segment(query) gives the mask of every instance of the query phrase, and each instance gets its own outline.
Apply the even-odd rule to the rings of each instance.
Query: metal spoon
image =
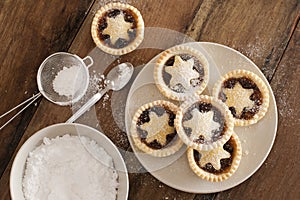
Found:
[[[71,123],[75,121],[77,119],[84,113],[92,106],[101,99],[101,98],[104,94],[110,90],[118,91],[119,90],[123,88],[129,81],[130,80],[133,73],[133,66],[131,63],[125,62],[127,63],[122,63],[111,69],[107,75],[107,85],[104,89],[97,93],[87,102],[72,116],[65,122],[67,123]]]

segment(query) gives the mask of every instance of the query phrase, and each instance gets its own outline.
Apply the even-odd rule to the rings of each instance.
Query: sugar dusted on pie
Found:
[[[166,143],[166,141],[167,135],[174,132],[174,127],[172,127],[168,124],[169,120],[169,117],[167,113],[165,113],[161,116],[159,116],[154,112],[150,112],[149,117],[150,117],[150,121],[147,123],[142,124],[140,127],[148,133],[146,140],[149,143],[155,140],[157,140],[160,144],[165,145]]]
[[[240,83],[236,83],[234,87],[232,88],[226,88],[224,89],[224,93],[225,93],[227,98],[226,103],[228,107],[234,107],[236,111],[237,115],[241,115],[242,112],[244,108],[246,108],[251,109],[254,105],[254,100],[253,102],[250,98],[253,93],[253,89],[246,89],[242,87]]]
[[[213,96],[219,99],[225,103],[229,108],[234,118],[234,122],[236,126],[245,126],[257,123],[261,119],[264,117],[268,109],[270,99],[269,94],[269,90],[267,86],[263,80],[257,75],[253,72],[241,69],[237,69],[229,72],[222,76],[216,83],[213,89]]]
[[[216,182],[222,181],[227,179],[235,173],[239,166],[241,160],[242,154],[242,147],[239,139],[237,134],[233,133],[229,140],[222,146],[220,146],[208,151],[199,151],[192,148],[188,148],[187,154],[189,165],[193,172],[201,178],[209,181]]]
[[[232,134],[234,124],[232,115],[229,110],[225,103],[213,97],[205,95],[200,95],[190,99],[182,103],[180,107],[180,112],[177,112],[176,117],[174,123],[179,136],[186,145],[190,147],[199,151],[208,151],[220,146],[224,145],[228,140]]]
[[[124,39],[128,41],[130,40],[128,33],[128,31],[132,31],[131,26],[132,28],[132,23],[128,22],[125,21],[123,12],[121,13],[115,17],[108,17],[107,20],[107,27],[108,28],[104,29],[103,33],[108,35],[110,36],[110,40],[113,45],[115,45],[116,41],[120,38]]]
[[[184,122],[183,125],[192,129],[192,133],[190,137],[192,141],[193,140],[197,139],[202,135],[206,140],[210,140],[212,139],[214,130],[215,130],[219,129],[220,125],[220,124],[214,121],[213,118],[214,113],[213,111],[205,112],[201,112],[197,109],[193,109],[191,113],[192,114],[192,118],[189,120]]]
[[[173,66],[169,66],[165,68],[165,71],[170,74],[171,74],[170,86],[173,88],[174,87],[178,84],[180,84],[186,89],[190,88],[191,87],[191,83],[190,83],[192,79],[195,79],[199,77],[199,73],[198,73],[193,69],[194,63],[194,62],[193,58],[189,59],[190,60],[184,61],[178,54],[177,56],[176,54],[175,59]]]
[[[192,48],[188,46],[182,45],[178,45],[166,50],[160,54],[156,62],[154,70],[154,77],[155,83],[159,91],[165,96],[170,99],[178,101],[184,101],[195,95],[200,95],[204,91],[206,87],[208,82],[209,72],[209,65],[208,61],[204,55],[197,49]]]
[[[109,54],[116,55],[123,55],[128,53],[136,49],[141,43],[144,37],[144,22],[140,12],[134,7],[126,3],[116,2],[112,2],[106,4],[99,9],[96,13],[93,19],[91,28],[91,32],[93,40],[98,47],[105,52]]]
[[[230,153],[224,150],[223,147],[219,147],[209,151],[202,151],[200,152],[201,156],[200,161],[200,165],[201,167],[205,167],[206,164],[211,163],[213,167],[217,170],[220,170],[221,166],[221,159],[229,158],[231,157]]]
[[[173,154],[177,152],[181,147],[183,143],[178,136],[177,132],[174,126],[174,119],[176,118],[176,114],[179,109],[179,107],[169,101],[161,100],[150,102],[143,105],[137,110],[133,117],[132,121],[132,125],[130,130],[132,138],[136,147],[143,152],[156,157],[165,157]]]

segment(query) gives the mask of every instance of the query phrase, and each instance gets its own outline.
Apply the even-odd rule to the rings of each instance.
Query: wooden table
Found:
[[[129,173],[130,183],[129,199],[179,199],[188,200],[249,199],[300,199],[300,161],[299,157],[300,145],[300,114],[299,102],[300,84],[299,80],[300,74],[300,26],[299,22],[300,6],[298,0],[204,0],[200,1],[194,0],[130,0],[129,2],[140,10],[143,16],[146,27],[160,27],[183,33],[197,41],[205,41],[214,42],[226,45],[239,51],[251,59],[262,71],[270,83],[276,98],[279,118],[277,136],[272,150],[267,159],[257,172],[243,183],[229,190],[213,194],[192,194],[176,190],[160,182],[148,173]],[[0,2],[0,60],[1,66],[0,77],[0,96],[1,100],[0,109],[1,114],[37,92],[36,75],[40,63],[49,55],[58,51],[65,51],[75,53],[83,57],[95,48],[90,33],[91,21],[96,10],[107,1],[89,0],[84,1],[76,0],[54,0],[50,1],[20,0],[5,0]],[[49,102],[45,98],[41,98],[37,103],[27,109],[0,132],[0,199],[10,199],[9,186],[9,178],[12,162],[18,150],[25,141],[38,130],[52,124],[63,122],[72,114],[70,107],[61,107]],[[114,143],[124,148],[130,148],[125,132],[113,121],[112,110],[110,106],[110,99],[106,99],[108,105],[103,109],[98,109],[97,114],[102,131],[111,138]],[[162,50],[139,50],[120,57],[119,61],[130,61],[136,66],[146,63]],[[120,103],[124,106],[126,98],[122,99]],[[5,117],[1,122],[2,125],[9,117]],[[95,105],[101,107],[104,100]],[[121,94],[126,96],[126,91]]]

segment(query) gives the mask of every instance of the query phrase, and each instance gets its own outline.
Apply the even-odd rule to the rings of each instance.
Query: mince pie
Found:
[[[170,102],[161,100],[158,100],[141,106],[135,114],[132,121],[131,130],[131,135],[134,142],[137,147],[142,151],[153,156],[160,157],[164,157],[173,154],[179,150],[183,144],[178,135],[174,125],[174,121],[176,114],[179,109],[177,106]]]
[[[235,124],[237,126],[244,126],[256,123],[259,120],[265,115],[269,106],[269,92],[266,85],[261,78],[260,78],[255,74],[249,71],[243,70],[235,70],[228,73],[221,78],[214,86],[213,95],[223,101],[229,108],[234,118]]]
[[[180,111],[176,113],[175,125],[179,135],[182,140],[187,146],[191,147],[200,151],[203,150],[207,151],[212,149],[223,145],[230,137],[232,133],[234,124],[232,115],[225,104],[216,98],[204,95],[201,95],[190,99],[184,102],[180,107]]]
[[[190,47],[184,46],[182,45],[173,47],[163,52],[159,57],[156,64],[154,71],[154,79],[157,86],[160,92],[167,97],[174,100],[180,101],[184,101],[192,95],[197,94],[201,94],[207,85],[208,81],[208,77],[209,69],[207,60],[203,54],[197,50]]]
[[[132,51],[138,47],[142,41],[144,36],[144,22],[142,17],[139,11],[134,7],[128,4],[122,3],[109,3],[99,9],[96,14],[93,20],[91,30],[92,37],[97,46],[102,50],[107,53],[115,55],[122,55],[128,53]]]
[[[190,148],[187,151],[187,155],[189,164],[192,170],[200,177],[204,179],[209,181],[216,182],[222,181],[230,177],[237,169],[240,163],[241,158],[242,154],[242,149],[241,144],[237,135],[233,133],[228,141],[224,145],[208,151],[200,151]]]

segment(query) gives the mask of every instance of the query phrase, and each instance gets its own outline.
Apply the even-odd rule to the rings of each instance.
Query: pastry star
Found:
[[[236,114],[239,115],[241,114],[244,108],[252,108],[254,105],[254,101],[250,100],[250,97],[253,93],[253,89],[244,89],[238,81],[233,88],[226,88],[225,87],[224,92],[227,98],[226,103],[228,107],[234,107],[236,111]]]
[[[165,71],[171,75],[170,86],[173,87],[180,83],[185,89],[188,89],[190,86],[190,80],[193,79],[198,78],[199,76],[199,74],[194,70],[193,69],[194,61],[192,58],[186,61],[182,60],[180,56],[175,56],[175,60],[173,66],[169,66],[165,68]]]
[[[213,149],[209,151],[202,151],[200,152],[201,156],[200,161],[199,163],[201,167],[205,167],[206,164],[211,163],[213,167],[217,170],[218,170],[222,167],[221,166],[220,160],[226,158],[230,158],[230,153],[224,150],[223,147],[219,147],[214,149]]]
[[[103,32],[103,34],[106,34],[110,36],[110,40],[113,45],[115,45],[116,41],[120,38],[124,39],[128,41],[130,39],[128,33],[128,31],[131,31],[132,23],[128,22],[125,21],[123,13],[121,13],[114,18],[112,17],[107,17],[107,27]]]
[[[207,140],[211,139],[213,135],[213,131],[219,128],[220,126],[220,124],[214,121],[213,118],[214,112],[212,111],[202,113],[197,109],[196,108],[191,111],[193,117],[189,120],[184,122],[184,126],[188,127],[192,129],[192,133],[190,137],[192,141],[199,138],[200,135],[205,136],[203,137]]]
[[[169,117],[167,113],[165,113],[161,116],[159,116],[154,112],[150,112],[149,117],[150,117],[150,121],[147,123],[145,123],[140,126],[143,130],[147,131],[148,135],[147,134],[146,142],[150,143],[151,142],[155,140],[156,140],[162,145],[166,144],[166,136],[169,134],[174,132],[174,127],[173,127],[168,124],[169,120]]]

